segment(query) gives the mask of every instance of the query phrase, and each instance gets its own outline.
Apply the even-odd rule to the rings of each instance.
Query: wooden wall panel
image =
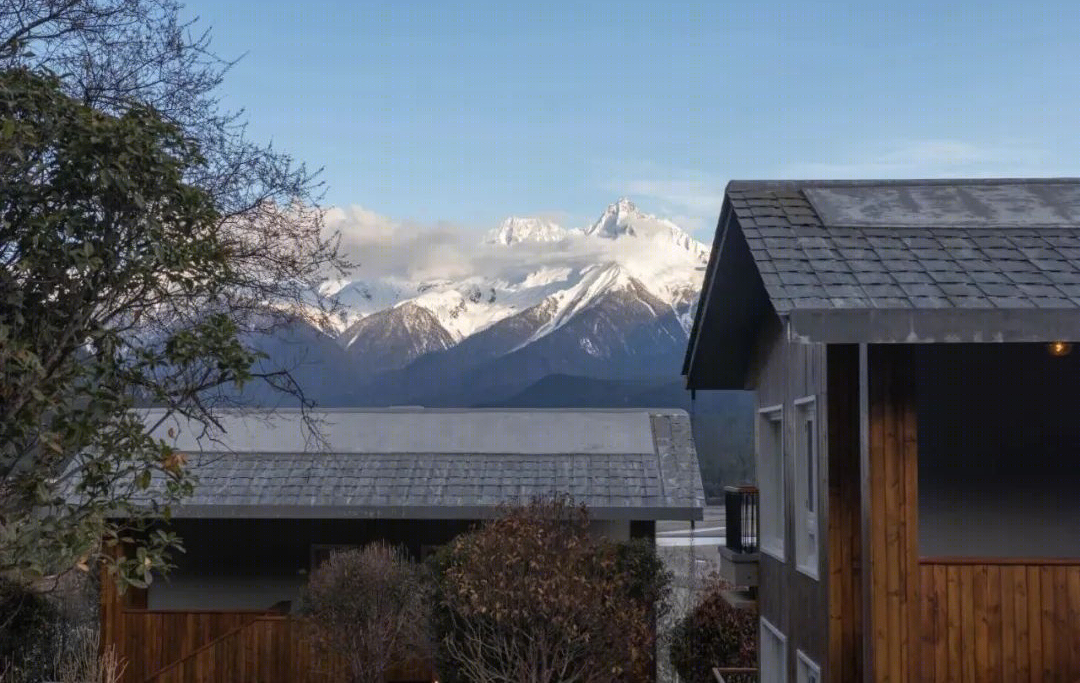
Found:
[[[858,350],[856,345],[834,346],[828,348],[826,367],[827,377],[827,449],[824,453],[827,463],[828,485],[828,545],[825,564],[827,568],[829,593],[828,656],[823,672],[828,680],[838,683],[862,680],[862,626],[861,539],[859,452]]]
[[[303,623],[284,615],[244,612],[168,612],[141,610],[126,610],[122,615],[129,638],[121,653],[127,663],[124,683],[230,683],[241,681],[264,683],[345,683],[348,679],[347,668],[342,658],[321,648],[306,635]],[[387,681],[427,681],[433,678],[430,663],[417,660],[388,674]]]
[[[922,661],[933,660],[933,669],[922,668],[921,681],[976,681],[982,682],[1057,681],[1072,683],[1080,678],[1080,560],[1063,561],[1010,559],[923,558],[919,570],[922,587],[922,646],[919,656]]]
[[[870,680],[895,683],[915,680],[920,676],[922,665],[919,655],[922,649],[921,578],[918,567],[918,447],[917,414],[912,356],[909,347],[870,345],[867,354],[868,386],[868,429],[864,476],[867,485],[863,500],[862,523],[864,527],[864,594],[871,600],[865,611],[870,642],[869,676]]]

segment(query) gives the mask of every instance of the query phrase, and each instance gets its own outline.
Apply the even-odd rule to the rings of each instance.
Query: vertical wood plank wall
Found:
[[[833,345],[828,348],[827,360],[828,432],[827,448],[828,498],[828,546],[827,563],[829,596],[828,655],[825,673],[828,680],[837,683],[862,680],[862,623],[861,538],[859,454],[858,346],[854,345]]]
[[[918,450],[917,415],[911,347],[870,345],[868,349],[868,384],[869,400],[867,464],[868,494],[863,498],[864,554],[864,582],[868,582],[868,633],[871,639],[870,678],[875,681],[895,683],[916,680],[921,629],[920,578],[918,559]]]
[[[922,606],[921,681],[990,682],[1051,681],[1072,683],[1080,679],[1080,560],[1061,561],[1012,559],[924,558],[920,567],[923,601]]]
[[[245,611],[229,612],[206,611],[196,612],[121,609],[115,621],[121,622],[122,639],[116,643],[120,655],[126,663],[123,683],[228,683],[246,681],[261,683],[345,683],[349,677],[345,662],[339,655],[325,650],[310,637],[303,622],[286,615]],[[431,663],[417,659],[388,673],[386,681],[428,681],[432,679]],[[107,628],[103,622],[103,635]]]
[[[762,342],[763,356],[757,360],[754,372],[758,408],[784,405],[783,435],[785,528],[784,561],[763,552],[760,556],[758,597],[759,613],[787,637],[787,680],[795,680],[797,649],[822,667],[827,669],[828,609],[828,497],[824,498],[819,514],[820,525],[818,536],[819,579],[814,579],[796,568],[795,523],[794,517],[797,498],[795,494],[794,421],[793,400],[814,395],[818,416],[818,454],[827,453],[828,423],[826,385],[826,346],[822,344],[795,343],[787,341],[785,334],[775,330],[768,342]],[[827,458],[821,457],[815,490],[825,491],[827,486]]]

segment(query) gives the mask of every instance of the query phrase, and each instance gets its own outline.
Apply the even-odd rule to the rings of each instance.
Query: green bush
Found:
[[[730,587],[717,577],[712,576],[705,593],[691,612],[676,624],[671,633],[670,655],[672,664],[684,683],[713,683],[712,667],[756,667],[757,614],[752,611],[734,609],[725,600],[721,592]]]

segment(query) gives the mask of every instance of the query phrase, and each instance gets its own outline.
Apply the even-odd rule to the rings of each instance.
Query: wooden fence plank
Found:
[[[1059,681],[1070,683],[1080,680],[1080,560],[1040,562],[1030,558],[1025,565],[1012,561],[987,561],[979,565],[968,560],[956,564],[945,558],[924,558],[921,562],[921,608],[923,656],[934,661],[932,666],[924,662],[916,674],[921,680],[999,682],[1026,681]]]
[[[990,646],[988,598],[988,587],[987,566],[969,567],[972,584],[972,614],[974,622],[974,640],[975,676],[978,681],[988,681],[992,680],[990,672],[990,659],[989,652]]]
[[[985,568],[987,625],[988,673],[988,680],[1002,680],[1003,636],[1001,593],[1000,567],[993,565],[989,565]]]
[[[937,621],[935,613],[937,605],[937,597],[934,591],[934,576],[932,567],[920,567],[920,577],[922,584],[922,593],[928,597],[922,601],[922,621],[924,625],[920,649],[921,668],[920,675],[922,680],[930,681],[935,679],[935,659],[934,655],[937,638]]]
[[[1070,627],[1070,675],[1074,678],[1080,678],[1080,571],[1069,571],[1067,575],[1067,587],[1066,600],[1068,604],[1068,623]]]
[[[1015,602],[1013,596],[1014,583],[1013,578],[1014,566],[997,567],[999,571],[999,592],[1001,609],[1000,620],[1000,626],[1002,647],[1001,652],[1001,679],[1013,681],[1017,680],[1017,657],[1016,652],[1017,646]]]
[[[1042,566],[1038,568],[1041,599],[1041,611],[1040,615],[1043,645],[1042,650],[1042,680],[1054,681],[1057,674],[1055,663],[1056,653],[1055,613],[1053,575],[1053,567]]]

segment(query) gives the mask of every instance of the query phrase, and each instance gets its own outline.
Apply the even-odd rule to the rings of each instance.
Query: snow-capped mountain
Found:
[[[512,216],[508,218],[498,227],[489,232],[484,241],[490,244],[500,244],[506,246],[518,243],[529,242],[557,242],[567,238],[571,233],[556,223],[541,218]]]
[[[338,327],[345,345],[353,343],[357,332],[345,333],[360,319],[407,302],[429,311],[456,343],[505,318],[540,304],[552,296],[555,309],[567,305],[570,315],[589,306],[592,298],[609,287],[624,287],[628,278],[635,279],[679,314],[687,308],[700,286],[701,268],[708,259],[707,248],[670,221],[641,212],[626,198],[609,206],[596,222],[587,228],[570,230],[544,219],[511,217],[486,235],[476,249],[485,251],[493,262],[506,267],[452,281],[412,281],[396,276],[325,284],[321,294],[338,300],[344,311]],[[562,315],[544,334],[559,326],[568,316]]]
[[[616,379],[677,374],[708,254],[707,248],[669,220],[641,212],[629,199],[619,199],[586,228],[568,229],[543,218],[510,217],[474,245],[474,272],[458,278],[411,279],[406,275],[376,276],[324,283],[318,294],[339,302],[343,313],[337,323],[337,341],[367,384],[356,389],[359,404],[416,402],[460,406],[479,396],[488,401],[513,394],[553,372]]]
[[[694,254],[704,263],[708,259],[707,247],[694,239],[674,223],[669,220],[642,213],[628,198],[623,198],[607,208],[601,217],[583,232],[587,235],[615,239],[623,237],[635,237],[663,245],[671,245]]]

